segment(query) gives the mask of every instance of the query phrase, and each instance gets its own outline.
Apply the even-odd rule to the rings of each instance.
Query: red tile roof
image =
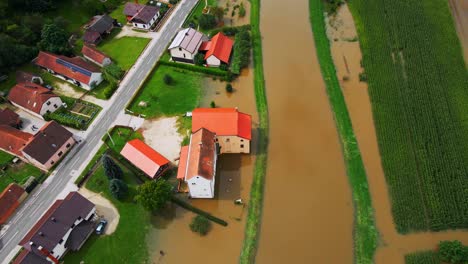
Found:
[[[203,128],[192,134],[188,156],[187,171],[185,178],[186,181],[196,176],[200,176],[206,179],[211,180],[215,175],[214,160],[216,155],[217,155],[216,151],[215,142],[216,134],[206,129]]]
[[[84,56],[89,58],[94,61],[100,64],[102,64],[106,58],[109,58],[105,54],[98,50],[91,47],[87,45],[84,45],[81,51]]]
[[[0,195],[0,225],[5,223],[6,221],[20,204],[20,200],[21,196],[25,193],[25,190],[20,186],[14,183],[12,183],[6,187]]]
[[[39,85],[29,82],[24,83],[20,83],[14,86],[10,91],[8,95],[8,99],[13,102],[35,113],[40,114],[43,104],[47,102],[50,98],[57,97],[54,93],[47,89]]]
[[[21,121],[18,114],[15,113],[15,112],[8,108],[4,108],[6,109],[0,110],[0,125],[6,125],[14,127],[21,123]]]
[[[152,178],[155,178],[158,171],[160,167],[165,165],[169,163],[169,160],[153,149],[142,141],[138,139],[133,139],[126,144],[120,153],[123,156],[133,164],[144,172]]]
[[[251,116],[247,114],[239,112],[236,108],[197,108],[192,113],[192,133],[202,128],[205,128],[215,133],[219,136],[237,136],[251,141],[252,136],[251,129]]]
[[[223,34],[223,33],[220,32],[214,36],[211,40],[209,44],[204,44],[203,48],[208,50],[205,56],[205,59],[207,59],[212,55],[213,55],[217,58],[223,62],[228,63],[233,46],[233,40],[232,40]]]
[[[23,156],[21,150],[28,142],[33,136],[32,134],[26,133],[6,125],[0,125],[0,148],[8,152],[18,156]]]
[[[77,56],[72,58],[41,51],[35,61],[36,65],[49,69],[53,70],[53,71],[73,79],[89,85],[90,79],[92,73],[99,73],[100,71],[99,67],[87,62]]]
[[[181,149],[179,162],[177,175],[177,179],[184,179],[187,165],[188,152],[189,148],[188,146],[183,146]]]

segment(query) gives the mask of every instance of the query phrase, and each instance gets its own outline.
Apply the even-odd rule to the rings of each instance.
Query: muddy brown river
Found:
[[[270,141],[264,199],[264,205],[260,240],[256,263],[352,263],[353,249],[352,233],[353,225],[353,212],[351,195],[338,136],[315,52],[315,48],[308,16],[308,1],[304,0],[292,3],[277,1],[261,1],[261,31],[263,39],[263,51],[265,78],[269,106],[270,128]]]

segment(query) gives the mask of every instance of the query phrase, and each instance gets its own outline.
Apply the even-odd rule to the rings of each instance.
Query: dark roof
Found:
[[[0,110],[0,125],[6,125],[14,127],[18,125],[21,121],[21,120],[18,114],[15,113],[15,112],[8,108],[4,108],[6,109]]]
[[[148,24],[154,16],[158,13],[159,9],[159,7],[145,5],[132,19],[131,21],[134,22]]]
[[[17,104],[35,113],[40,114],[43,104],[47,102],[50,98],[57,97],[54,93],[47,89],[39,85],[29,82],[24,83],[19,83],[13,87],[10,91],[8,95],[8,100]]]
[[[111,30],[112,30],[115,21],[116,20],[111,17],[107,15],[104,15],[100,16],[95,16],[94,19],[95,19],[92,23],[88,28],[87,31],[92,31],[97,32],[101,34],[105,33]]]
[[[141,10],[144,6],[144,5],[136,3],[131,2],[127,2],[125,5],[124,9],[124,13],[127,17],[128,16],[132,17],[137,14],[137,12]]]
[[[54,121],[51,121],[46,124],[39,130],[22,150],[22,151],[36,160],[42,164],[45,164],[73,135],[71,132]]]
[[[78,251],[84,243],[94,230],[95,226],[94,222],[92,222],[84,220],[74,228],[69,237],[66,243],[66,247],[71,250],[76,251]]]
[[[14,260],[12,264],[50,264],[50,262],[46,260],[46,259],[27,250],[23,250]]]
[[[25,190],[20,186],[14,183],[12,183],[6,187],[0,195],[0,224],[3,224],[9,217],[19,205],[20,203],[19,201],[21,197],[25,192]]]
[[[77,192],[70,192],[64,200],[57,200],[49,209],[38,221],[28,233],[20,242],[19,244],[29,250],[32,248],[28,242],[33,242],[36,247],[41,246],[50,252],[54,249],[54,248],[70,229],[76,220],[80,217],[84,220],[95,206],[94,204]]]
[[[22,71],[17,71],[16,74],[16,81],[17,83],[28,82],[32,82],[34,76],[35,77],[40,77],[35,75],[34,75],[30,73]]]
[[[95,44],[101,39],[101,34],[99,32],[91,31],[86,31],[83,37],[84,42],[88,43]]]

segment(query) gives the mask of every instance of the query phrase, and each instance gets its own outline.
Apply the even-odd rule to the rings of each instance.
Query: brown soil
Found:
[[[464,53],[465,62],[468,62],[468,0],[449,0],[449,4],[451,9],[455,24],[456,28]]]
[[[256,262],[261,264],[268,263],[352,263],[353,257],[353,210],[351,194],[338,136],[315,51],[308,11],[308,1],[296,1],[292,3],[277,1],[261,1],[261,24],[265,77],[269,108],[270,126],[270,137],[261,234]]]
[[[349,41],[357,36],[353,19],[347,5],[341,7],[336,17],[330,19],[327,32],[332,43],[331,47],[338,78],[340,79],[341,85],[352,121],[354,131],[356,135],[362,155],[368,177],[376,219],[377,227],[381,235],[381,246],[377,251],[375,259],[377,263],[390,263],[395,264],[404,263],[404,255],[413,252],[417,251],[434,249],[440,240],[446,240],[457,239],[468,243],[468,237],[466,232],[458,231],[434,233],[422,233],[406,235],[400,235],[396,231],[391,212],[391,205],[380,157],[373,120],[370,100],[368,95],[367,84],[359,81],[358,74],[364,70],[360,67],[361,53],[358,41]],[[344,81],[345,76],[350,79]]]

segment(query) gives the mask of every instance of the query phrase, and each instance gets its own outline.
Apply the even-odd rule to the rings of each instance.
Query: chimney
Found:
[[[44,236],[43,232],[39,232],[38,235],[40,236]]]
[[[55,217],[52,217],[51,220],[52,222],[56,222],[56,221]]]

